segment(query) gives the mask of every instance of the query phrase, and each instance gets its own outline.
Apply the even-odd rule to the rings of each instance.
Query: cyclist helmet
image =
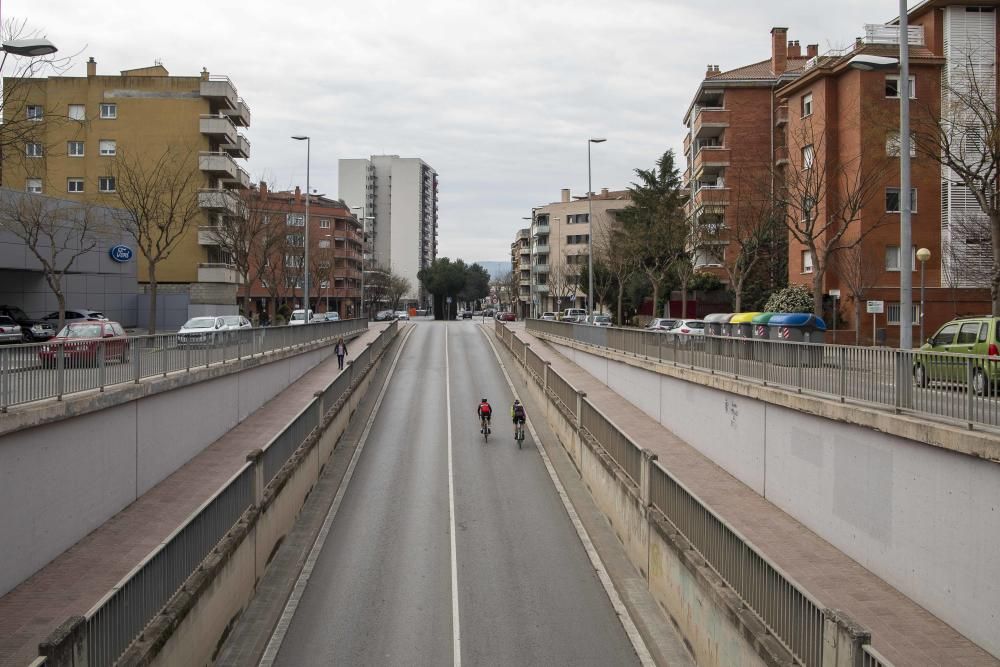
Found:
[[[514,400],[514,405],[518,405],[520,403],[518,398]]]
[[[487,398],[483,397],[481,400],[481,402],[486,403],[484,402],[488,402]]]

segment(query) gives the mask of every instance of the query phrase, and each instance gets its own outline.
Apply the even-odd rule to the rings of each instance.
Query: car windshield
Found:
[[[66,338],[94,338],[102,336],[102,326],[98,324],[86,324],[82,325],[65,326],[58,336]]]
[[[196,318],[193,318],[187,321],[182,327],[186,329],[196,329],[213,328],[215,325],[215,318],[209,317],[200,317]]]
[[[24,320],[28,319],[24,311],[17,307],[10,307],[6,309],[9,311],[11,317],[17,320]]]
[[[705,329],[705,323],[701,321],[690,321],[685,324],[690,328],[695,329]]]
[[[223,318],[226,325],[231,326],[240,326],[241,322],[239,316],[227,316]]]
[[[595,322],[610,322],[610,317],[606,316],[596,316],[594,319]]]

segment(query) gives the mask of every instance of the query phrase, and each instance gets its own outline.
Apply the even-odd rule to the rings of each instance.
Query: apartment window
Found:
[[[303,265],[303,257],[299,255],[285,255],[285,267],[294,268],[301,268]]]
[[[84,142],[80,141],[69,141],[67,144],[67,155],[71,157],[83,157],[85,153]]]
[[[900,254],[898,245],[886,246],[885,259],[885,269],[888,271],[900,271]],[[911,246],[911,270],[916,270],[917,262],[915,254],[916,252],[916,246]]]
[[[330,220],[325,218],[321,218],[320,221],[320,225],[319,225],[321,229],[329,229],[331,225],[330,224]]]
[[[116,140],[100,140],[99,145],[99,151],[101,156],[112,156],[116,155]]]
[[[116,181],[114,176],[101,176],[99,179],[99,192],[110,193],[116,192]]]
[[[304,247],[304,236],[300,234],[287,234],[286,237],[286,242],[289,246],[298,247]]]
[[[102,103],[100,106],[100,118],[105,119],[117,119],[117,105],[113,103]]]
[[[811,92],[804,94],[801,98],[801,113],[802,117],[806,117],[812,115],[813,111],[813,97]]]
[[[891,325],[900,325],[900,316],[901,310],[899,302],[887,304],[887,322]],[[911,304],[911,320],[912,326],[919,326],[919,304],[913,303],[915,304]]]
[[[897,157],[900,155],[900,137],[898,132],[891,132],[887,135],[886,144],[886,152],[888,156]],[[909,151],[911,158],[916,157],[916,144],[912,135],[911,134],[910,149]]]
[[[805,170],[811,169],[815,158],[815,151],[813,145],[808,145],[802,148],[802,168]]]
[[[26,145],[26,155],[29,157],[43,157],[43,148],[41,143],[35,142],[28,142]]]
[[[305,223],[305,219],[304,214],[298,214],[290,213],[286,215],[286,226],[300,226],[304,227]]]
[[[808,250],[803,250],[801,253],[801,267],[802,265],[801,273],[813,273],[813,260],[811,252]]]
[[[67,178],[67,191],[71,193],[80,193],[84,192],[84,179],[80,178]]]
[[[26,107],[27,113],[27,119],[33,121],[42,121],[44,114],[43,107],[39,105],[29,105]]]
[[[26,191],[29,193],[40,194],[42,191],[42,180],[35,178],[30,178],[26,180]]]
[[[886,202],[886,212],[893,213],[899,213],[901,204],[900,197],[900,188],[886,188],[885,200]],[[916,188],[911,188],[911,212],[917,212],[917,192]]]
[[[68,107],[68,117],[72,120],[82,121],[86,119],[85,112],[85,105],[79,104],[70,104]]]
[[[329,248],[330,246],[330,241],[328,240],[320,240],[318,244],[318,247],[322,249],[325,248]]]
[[[891,75],[886,77],[885,82],[885,96],[888,98],[900,98],[900,77],[897,75]],[[915,94],[915,76],[910,75],[909,78],[909,99],[916,99]]]

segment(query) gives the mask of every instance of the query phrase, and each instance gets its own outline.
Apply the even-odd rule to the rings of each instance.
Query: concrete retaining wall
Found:
[[[0,436],[0,533],[0,596],[6,593],[184,464],[332,353],[332,346],[324,346],[200,382],[195,382],[88,413]]]
[[[1000,657],[1000,477],[1000,466],[995,462],[707,386],[672,376],[644,360],[616,359],[555,343],[555,348],[764,497],[994,655]]]

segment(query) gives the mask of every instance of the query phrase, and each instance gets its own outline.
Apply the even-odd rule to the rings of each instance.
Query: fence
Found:
[[[39,343],[10,345],[0,348],[0,412],[6,412],[10,406],[51,398],[62,399],[65,395],[92,390],[104,391],[106,387],[130,382],[137,383],[144,379],[243,359],[313,343],[354,335],[367,329],[368,319],[360,319],[312,323],[306,326],[287,326],[187,334],[172,333],[117,338],[69,339]]]
[[[969,428],[1000,425],[1000,398],[994,395],[1000,384],[1000,357],[967,354],[850,346],[711,336],[687,336],[635,329],[603,327],[551,321],[527,320],[528,330],[674,365],[790,389],[803,393],[840,401],[862,403],[913,415],[957,422]]]
[[[196,511],[134,570],[127,575],[85,615],[83,631],[89,667],[112,665],[186,581],[211,551],[255,501],[256,463],[245,464],[222,488]],[[302,410],[262,449],[263,485],[267,486],[325,417],[320,411],[321,404],[328,411],[363,377],[371,363],[395,335],[399,325],[393,321],[366,350],[355,357],[354,362]]]
[[[660,511],[702,556],[710,567],[719,575],[796,658],[800,664],[810,667],[822,665],[824,634],[827,630],[827,611],[823,606],[692,493],[666,469],[651,460],[649,470],[649,503]],[[585,397],[580,397],[580,426],[640,488],[644,462],[641,448]],[[582,325],[579,339],[600,340],[608,347],[643,355],[651,349],[658,349],[657,358],[663,359],[662,334]],[[549,400],[563,404],[575,416],[577,390],[550,365],[544,376],[534,376]],[[497,335],[516,356],[524,347],[510,329],[498,322],[496,326]],[[891,663],[865,644],[864,667],[891,667]],[[529,320],[535,330],[566,331],[549,325],[570,326],[563,323]]]

